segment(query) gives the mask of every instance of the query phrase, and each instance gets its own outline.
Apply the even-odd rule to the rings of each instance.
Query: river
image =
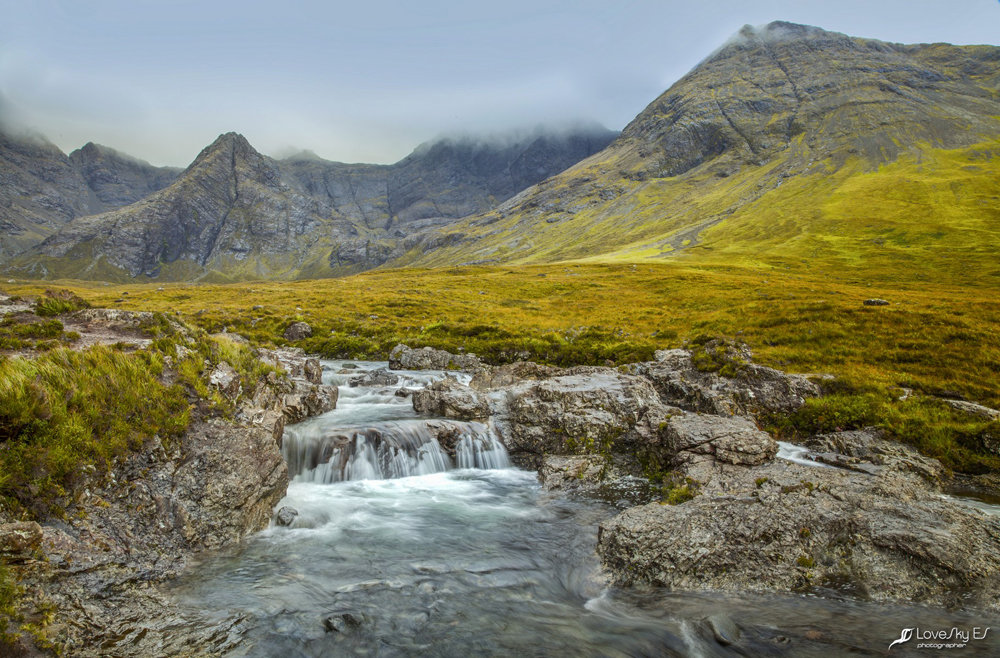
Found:
[[[251,537],[241,549],[205,557],[170,588],[182,606],[230,630],[229,656],[577,656],[882,655],[904,628],[1000,627],[1000,619],[979,613],[851,601],[829,591],[800,596],[763,596],[672,592],[656,589],[619,590],[605,583],[594,549],[598,523],[616,513],[615,501],[580,499],[543,491],[534,473],[510,466],[503,448],[483,425],[445,421],[457,438],[454,458],[444,452],[398,389],[424,386],[444,373],[402,372],[396,385],[350,387],[350,378],[387,364],[326,361],[324,380],[341,386],[338,409],[285,430],[283,449],[293,478],[281,506],[298,511],[290,527],[274,526]],[[998,644],[972,642],[960,655],[989,655]],[[739,640],[730,646],[719,642],[733,627],[739,626]]]

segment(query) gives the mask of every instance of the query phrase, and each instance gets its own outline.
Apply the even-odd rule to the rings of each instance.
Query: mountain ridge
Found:
[[[345,274],[378,267],[557,262],[562,260],[733,259],[769,266],[803,266],[812,258],[848,266],[874,261],[910,266],[922,262],[953,268],[940,247],[983,261],[1000,239],[989,203],[1000,188],[1000,68],[1000,47],[938,44],[893,44],[780,21],[759,27],[744,27],[641,111],[614,140],[604,135],[536,136],[506,149],[459,137],[424,144],[395,165],[343,164],[308,155],[268,161],[269,174],[254,184],[272,189],[266,207],[275,215],[253,230],[249,207],[238,213],[246,227],[239,240],[212,241],[227,247],[209,258],[196,250],[158,260],[156,248],[145,244],[142,261],[114,255],[113,230],[82,232],[70,226],[13,265],[13,271],[37,275],[188,278],[300,278]],[[296,235],[284,251],[255,244],[256,236]],[[129,225],[114,214],[79,224]],[[298,224],[272,227],[290,207]],[[230,222],[228,211],[219,206],[212,221]],[[923,202],[907,207],[898,190]],[[209,181],[195,186],[211,197]],[[119,246],[138,249],[138,237]]]
[[[408,247],[405,243],[412,233],[426,227],[444,225],[464,215],[485,210],[547,174],[559,170],[607,144],[618,133],[592,128],[553,136],[541,130],[502,146],[467,137],[457,140],[443,139],[428,143],[394,165],[346,164],[324,160],[314,155],[276,160],[257,152],[241,134],[227,132],[208,145],[171,185],[133,204],[101,214],[76,218],[7,267],[21,275],[120,279],[141,276],[153,278],[289,278],[308,272],[321,277],[376,267]]]
[[[990,46],[902,45],[852,37],[812,27],[776,22],[762,28],[747,28],[709,56],[646,107],[605,151],[526,191],[495,209],[427,236],[429,244],[447,243],[405,261],[412,266],[437,266],[452,263],[520,263],[583,259],[692,258],[708,249],[704,240],[711,236],[742,256],[754,250],[759,238],[741,229],[738,249],[736,236],[724,238],[735,217],[749,228],[751,210],[770,198],[790,212],[800,212],[778,188],[823,186],[836,177],[851,178],[905,158],[985,144],[986,150],[1000,134],[1000,48]],[[808,212],[796,224],[782,219],[790,239],[809,233]],[[992,188],[987,171],[971,185]]]

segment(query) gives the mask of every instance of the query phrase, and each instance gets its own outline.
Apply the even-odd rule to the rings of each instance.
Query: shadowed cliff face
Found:
[[[92,193],[88,207],[92,214],[113,209],[133,203],[165,187],[174,181],[182,170],[175,167],[155,167],[146,162],[106,147],[90,142],[69,155],[70,164],[82,175]]]
[[[1000,134],[1000,48],[991,46],[903,45],[857,38],[802,25],[774,23],[758,28],[746,27],[644,109],[606,150],[528,190],[489,213],[426,235],[427,253],[407,262],[416,265],[443,265],[456,262],[539,262],[610,255],[629,258],[663,257],[699,243],[705,231],[729,244],[738,237],[749,251],[762,236],[773,242],[773,226],[749,226],[756,220],[744,216],[739,235],[726,233],[727,222],[762,205],[787,208],[785,215],[796,220],[782,229],[790,238],[808,230],[809,214],[830,192],[837,194],[848,178],[900,160],[916,162],[941,150],[984,145],[991,153]],[[957,166],[955,186],[981,196],[996,177],[982,166],[981,179]],[[806,209],[782,196],[790,189],[815,197]],[[934,189],[927,204],[945,204],[945,195]],[[868,203],[865,214],[879,212]],[[813,225],[814,234],[828,229]]]
[[[0,132],[0,236],[0,261],[8,258],[36,244],[75,218],[130,204],[167,185],[175,179],[179,169],[156,167],[108,148],[90,143],[66,157],[59,148],[38,136],[21,136]]]
[[[275,162],[257,153],[241,135],[229,133],[221,136],[201,153],[173,184],[133,205],[108,213],[78,219],[40,245],[41,254],[67,259],[71,273],[87,275],[87,269],[107,266],[125,271],[132,276],[142,275],[157,276],[163,267],[182,260],[192,272],[226,258],[238,263],[253,254],[296,257],[297,240],[319,228],[324,209],[312,199],[297,193],[284,180]]]
[[[424,227],[444,225],[468,214],[488,210],[525,187],[603,148],[616,134],[602,129],[589,128],[561,133],[537,133],[504,142],[448,139],[425,145],[395,166],[332,163],[307,154],[279,161],[261,155],[241,136],[231,132],[215,140],[170,186],[131,205],[110,212],[76,219],[12,265],[12,271],[34,276],[120,279],[139,275],[167,279],[319,276],[363,270],[381,265],[410,246],[404,240]],[[71,157],[96,183],[92,186],[94,203],[121,201],[132,183],[148,180],[122,156],[110,164],[100,148],[89,145]]]

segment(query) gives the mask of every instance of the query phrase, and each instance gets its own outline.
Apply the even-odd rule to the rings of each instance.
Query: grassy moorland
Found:
[[[813,271],[720,265],[667,264],[578,264],[377,271],[345,278],[282,283],[269,282],[223,285],[110,286],[74,283],[71,288],[93,305],[174,313],[211,332],[227,329],[265,343],[285,344],[281,334],[291,321],[304,320],[314,328],[313,336],[296,344],[329,357],[383,358],[397,342],[473,352],[495,363],[527,358],[565,365],[580,363],[617,364],[651,358],[654,349],[676,347],[703,335],[733,336],[750,344],[759,362],[794,372],[834,374],[837,382],[827,385],[833,395],[809,405],[795,419],[776,421],[775,429],[788,434],[876,424],[959,470],[981,472],[1000,468],[1000,459],[983,449],[983,443],[998,430],[995,425],[961,415],[940,402],[939,397],[961,396],[991,406],[1000,406],[1000,298],[989,281],[943,283],[919,279],[891,282],[884,276],[865,278],[850,270]],[[7,284],[7,293],[29,295],[53,284]],[[862,301],[873,296],[887,299],[890,306],[866,307]],[[914,392],[903,401],[904,388]]]

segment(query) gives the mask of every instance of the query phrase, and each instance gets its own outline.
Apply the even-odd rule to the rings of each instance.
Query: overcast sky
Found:
[[[789,20],[855,35],[897,42],[999,43],[1000,3],[996,0],[803,0],[631,1],[467,0],[243,1],[181,0],[0,0],[0,119],[35,128],[67,152],[93,140],[157,163],[184,166],[220,133],[235,129],[266,153],[279,154],[293,147],[310,148],[324,158],[343,161],[395,162],[424,141],[445,133],[501,131],[544,123],[591,120],[619,130],[644,107],[743,25]]]

